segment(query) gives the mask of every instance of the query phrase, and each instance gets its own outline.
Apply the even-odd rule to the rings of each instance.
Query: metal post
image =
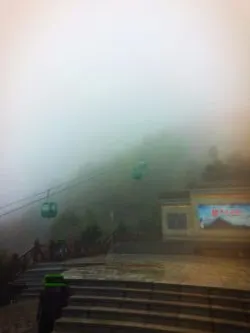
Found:
[[[111,236],[111,243],[110,248],[112,251],[114,244],[114,231]],[[112,226],[113,228],[114,220],[114,213],[113,209],[110,213],[110,217],[112,222]]]
[[[50,190],[49,188],[47,191],[47,198],[46,196],[47,202],[49,200]]]

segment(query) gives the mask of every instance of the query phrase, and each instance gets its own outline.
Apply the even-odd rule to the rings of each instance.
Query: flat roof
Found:
[[[179,191],[168,191],[164,192],[159,195],[159,199],[164,199],[168,200],[175,199],[189,199],[190,197],[190,190],[181,190]]]
[[[213,189],[222,188],[245,188],[250,189],[250,183],[246,181],[239,181],[231,180],[227,180],[225,181],[212,181],[208,182],[204,181],[201,181],[194,186],[188,188],[189,190],[198,189],[204,189],[215,188]]]
[[[250,187],[214,187],[206,188],[199,187],[201,188],[195,188],[187,190],[174,191],[164,192],[160,194],[158,198],[162,201],[189,201],[192,194],[199,193],[217,193],[239,193],[249,193],[250,196]]]
[[[224,193],[222,192],[231,193],[240,193],[238,192],[244,193],[250,193],[250,187],[214,187],[210,188],[195,188],[190,190],[190,193]]]

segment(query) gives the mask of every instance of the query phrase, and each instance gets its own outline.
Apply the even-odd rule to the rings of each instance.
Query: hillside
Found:
[[[160,224],[160,217],[158,197],[161,192],[181,189],[199,182],[202,177],[209,180],[217,181],[222,175],[229,174],[228,165],[218,161],[218,155],[212,164],[208,164],[211,159],[209,151],[210,144],[202,140],[204,133],[191,134],[183,131],[182,136],[175,132],[163,131],[152,136],[146,138],[139,144],[131,148],[127,148],[106,161],[87,169],[83,169],[76,175],[76,179],[68,189],[58,194],[51,194],[51,200],[56,201],[59,207],[59,214],[55,221],[46,221],[40,217],[40,203],[35,205],[24,212],[20,211],[12,221],[10,216],[8,224],[1,223],[0,232],[3,236],[0,240],[2,247],[7,247],[19,251],[23,251],[32,244],[35,237],[45,240],[51,235],[55,238],[64,238],[69,236],[78,237],[88,223],[98,223],[104,232],[108,233],[118,224],[123,223],[133,230],[139,230],[155,233]],[[136,180],[132,178],[132,171],[139,161],[145,161],[147,165],[147,170],[142,180]],[[214,150],[211,155],[216,155],[218,150]],[[234,174],[240,174],[235,169]],[[242,165],[238,158],[238,165]],[[237,158],[233,157],[234,163]]]
[[[152,225],[152,220],[159,223],[159,215],[158,194],[164,191],[181,188],[187,185],[187,182],[201,172],[202,164],[194,161],[203,159],[206,154],[206,149],[197,147],[194,138],[190,139],[180,138],[178,134],[162,131],[145,139],[134,147],[125,149],[108,160],[87,170],[83,169],[76,176],[80,180],[72,183],[77,185],[57,195],[52,194],[51,199],[58,202],[60,214],[54,223],[55,227],[51,229],[54,236],[63,237],[70,233],[77,234],[85,227],[84,215],[87,208],[93,212],[96,220],[105,231],[109,232],[118,222],[124,222],[134,229],[141,225]],[[35,237],[47,238],[51,222],[40,219],[40,203],[13,216],[8,217],[8,223],[1,223],[0,230],[4,236],[0,241],[3,247],[15,248],[20,252],[27,248],[27,244],[31,244]],[[148,167],[144,178],[140,181],[134,180],[131,175],[133,167],[141,160],[145,161]],[[74,228],[68,219],[78,220]],[[110,216],[111,210],[115,216],[112,224]],[[60,223],[60,227],[55,226]]]

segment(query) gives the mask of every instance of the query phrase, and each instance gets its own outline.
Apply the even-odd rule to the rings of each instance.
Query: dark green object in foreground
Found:
[[[46,274],[44,280],[44,286],[47,287],[62,287],[67,286],[67,283],[66,283],[64,278],[62,274]]]

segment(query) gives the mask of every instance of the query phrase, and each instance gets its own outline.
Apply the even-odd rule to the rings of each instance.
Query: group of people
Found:
[[[17,297],[25,287],[24,285],[13,284],[14,279],[15,280],[18,271],[19,272],[22,268],[22,263],[21,263],[17,254],[13,254],[10,259],[1,262],[0,273],[0,306],[4,306],[14,302],[16,301]]]
[[[22,290],[26,288],[26,285],[21,283],[19,284],[15,281],[19,273],[23,271],[27,268],[29,264],[24,256],[20,257],[16,253],[11,256],[12,257],[0,263],[0,307],[16,302]],[[67,248],[63,241],[57,242],[51,241],[49,247],[49,258],[47,258],[45,251],[40,243],[39,239],[36,239],[34,243],[33,248],[31,254],[32,255],[31,260],[35,263],[49,259],[51,261],[64,260],[67,256]]]
[[[48,252],[49,258],[47,258],[51,261],[54,261],[66,259],[68,252],[68,247],[66,243],[66,241],[60,240],[62,241],[57,241],[51,240],[48,247]],[[36,239],[34,243],[33,250],[33,262],[36,263],[40,260],[40,261],[44,261],[45,259],[45,254],[40,243],[39,239]]]
[[[50,274],[45,276],[44,281],[44,287],[40,294],[37,315],[38,333],[52,333],[54,328],[54,324],[57,319],[61,317],[63,307],[67,306],[70,294],[68,285],[62,274]],[[4,306],[17,301],[19,295],[26,286],[25,284],[21,283],[18,284],[15,280],[17,272],[21,271],[21,261],[17,254],[13,254],[10,260],[1,266],[0,279],[0,306]],[[44,259],[44,255],[39,240],[36,240],[34,244],[33,258],[35,262],[39,260],[38,257],[40,256]],[[57,249],[52,242],[50,255],[52,260],[56,254]]]
[[[50,261],[66,259],[69,251],[68,248],[66,241],[63,241],[63,240],[55,242],[56,241],[51,240],[49,244],[49,253]]]

